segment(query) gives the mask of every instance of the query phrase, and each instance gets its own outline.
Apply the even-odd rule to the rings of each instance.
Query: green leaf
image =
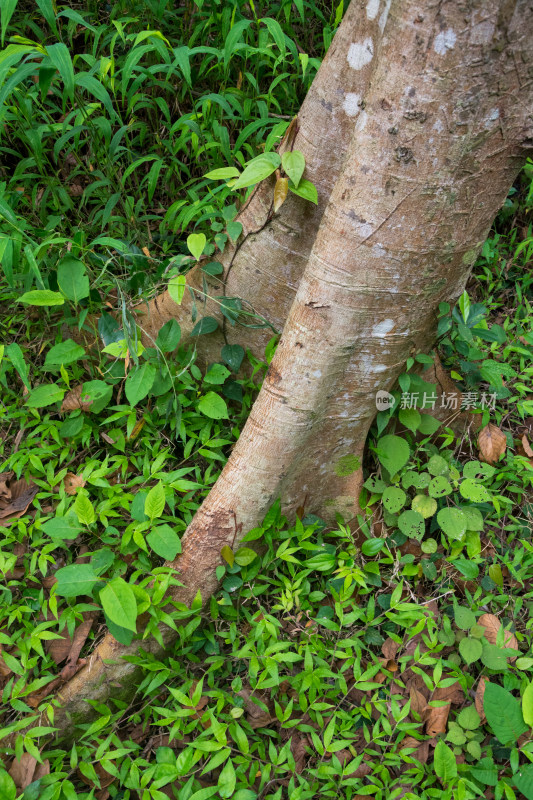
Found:
[[[521,705],[522,703],[522,712],[524,720],[527,725],[531,727],[533,726],[533,682],[530,682],[526,687],[522,696]]]
[[[410,451],[409,446],[406,440],[393,434],[382,436],[378,441],[377,446],[377,453],[379,461],[392,477],[408,462],[410,455]]]
[[[533,764],[530,763],[525,765],[519,766],[518,771],[513,776],[513,780],[516,787],[524,796],[528,800],[533,800]]]
[[[412,501],[412,510],[418,513],[426,519],[434,515],[437,509],[437,504],[436,500],[429,496],[419,494],[414,497]]]
[[[181,305],[182,300],[184,295],[186,284],[186,277],[183,275],[179,275],[174,277],[169,281],[167,289],[169,294],[171,298],[176,304]]]
[[[382,503],[389,513],[395,514],[403,507],[406,501],[407,497],[406,493],[401,488],[391,486],[386,488],[382,496]]]
[[[62,365],[67,365],[77,361],[86,354],[86,350],[71,339],[67,339],[51,348],[46,355],[44,366],[45,369],[51,369],[58,368]]]
[[[83,490],[77,492],[75,501],[73,507],[73,509],[81,525],[92,525],[96,520],[95,512],[91,502]]]
[[[464,730],[475,730],[481,725],[481,721],[479,713],[473,704],[462,709],[457,718],[457,721]]]
[[[452,487],[448,480],[443,476],[435,476],[430,482],[428,488],[429,497],[438,498],[448,495],[452,492]]]
[[[75,303],[89,295],[89,280],[83,263],[79,260],[69,256],[61,261],[58,267],[57,274],[58,285],[62,293],[70,300]]]
[[[473,507],[463,506],[461,510],[464,516],[466,523],[467,531],[483,531],[483,518],[481,513],[478,508]]]
[[[445,788],[457,775],[457,767],[455,755],[451,749],[443,740],[439,740],[435,748],[434,755],[434,768],[437,776]]]
[[[159,481],[147,494],[144,507],[144,512],[151,521],[161,516],[164,510],[166,499],[164,487],[162,481]]]
[[[14,12],[18,2],[18,0],[3,0],[0,4],[0,14],[2,34],[1,39],[2,48],[4,45],[5,35],[11,18]],[[11,47],[15,47],[12,44]],[[2,786],[1,782],[0,786]],[[11,800],[11,798],[7,799]]]
[[[206,416],[212,419],[227,419],[229,415],[226,403],[219,395],[214,392],[209,392],[201,398],[198,404],[198,410]]]
[[[437,455],[433,455],[428,462],[427,468],[429,473],[434,476],[445,475],[449,474],[449,465],[442,456]]]
[[[174,560],[177,554],[181,552],[181,540],[174,530],[168,524],[164,524],[154,528],[146,537],[147,542],[152,550],[158,555],[168,561]]]
[[[205,316],[200,319],[191,332],[191,336],[205,335],[216,331],[218,327],[218,323],[216,319],[210,316]]]
[[[205,234],[201,233],[196,234],[195,233],[188,235],[187,242],[187,246],[189,250],[194,257],[198,261],[202,254],[207,241]]]
[[[42,524],[42,529],[46,534],[52,538],[65,539],[72,539],[76,538],[82,529],[82,526],[71,516],[67,517],[56,517],[47,521]]]
[[[164,352],[172,352],[178,345],[181,338],[181,327],[175,319],[170,319],[162,326],[158,333],[156,340],[156,345]]]
[[[429,414],[421,413],[421,419],[418,431],[425,436],[431,435],[437,431],[442,424],[442,422]]]
[[[415,539],[419,539],[425,534],[425,521],[423,516],[418,512],[411,510],[407,510],[402,513],[398,519],[398,527],[403,534],[409,538]]]
[[[240,547],[235,554],[235,562],[240,566],[247,566],[255,560],[257,556],[256,552],[250,548],[244,547]]]
[[[17,343],[11,343],[6,347],[5,352],[6,359],[10,361],[15,368],[21,379],[25,387],[31,392],[31,386],[28,377],[28,369],[21,349]]]
[[[318,203],[318,197],[317,190],[314,184],[308,180],[302,179],[296,188],[290,180],[289,183],[289,189],[296,195],[317,205]]]
[[[34,389],[29,395],[26,401],[26,405],[31,408],[43,408],[57,402],[61,402],[66,392],[56,384],[45,384]]]
[[[407,409],[400,409],[399,413],[399,417],[400,423],[410,430],[415,433],[419,427],[421,422],[421,415],[419,411],[415,409],[405,408]]]
[[[244,348],[240,345],[224,345],[221,352],[221,357],[233,372],[237,372],[241,366],[245,353]]]
[[[492,644],[484,644],[483,647],[481,659],[483,664],[489,669],[496,671],[507,671],[507,658],[508,654],[505,649]]]
[[[483,647],[480,641],[469,637],[464,637],[459,643],[459,651],[466,664],[470,665],[476,661],[481,657]]]
[[[0,797],[4,800],[15,800],[17,794],[16,784],[6,770],[0,768]],[[4,17],[4,8],[2,4],[1,11],[2,9],[2,22]]]
[[[266,153],[256,157],[249,162],[240,176],[233,185],[233,189],[247,188],[256,184],[270,176],[281,165],[281,158],[275,153]]]
[[[209,384],[222,384],[231,374],[229,370],[223,365],[218,363],[214,363],[210,368],[204,377],[204,381]]]
[[[155,365],[147,361],[129,371],[125,384],[125,391],[126,397],[131,406],[135,406],[148,395],[153,385],[157,370]]]
[[[458,627],[463,630],[469,630],[472,626],[476,624],[476,616],[472,610],[463,606],[456,605],[454,615],[455,622]]]
[[[235,558],[234,554],[232,550],[228,545],[224,545],[221,550],[221,555],[224,560],[229,564],[230,568],[234,565]]]
[[[108,404],[112,395],[112,386],[100,380],[86,381],[83,385],[81,399],[83,403],[90,403],[89,409],[91,413],[99,414]]]
[[[442,530],[452,539],[462,540],[466,532],[466,521],[465,516],[461,510],[456,508],[442,508],[437,515],[437,521]]]
[[[93,568],[90,564],[72,564],[58,570],[55,574],[57,581],[55,588],[56,594],[67,598],[74,597],[81,595],[90,595],[95,584],[99,579]]]
[[[58,71],[60,76],[64,83],[66,91],[72,101],[74,98],[74,71],[72,61],[69,50],[65,44],[62,42],[46,46],[46,51],[52,63]]]
[[[44,289],[42,290],[32,290],[25,293],[19,298],[19,302],[21,302],[29,305],[42,306],[53,306],[64,305],[65,299],[60,293]]]
[[[462,481],[460,485],[460,494],[466,499],[477,503],[489,501],[491,496],[486,487],[475,480],[470,478],[467,478]]]
[[[239,177],[240,173],[238,169],[234,167],[226,167],[213,170],[207,173],[205,177],[212,180],[228,180],[235,177]]]
[[[234,767],[231,759],[229,759],[222,770],[218,779],[218,791],[221,798],[229,798],[233,796],[236,784],[236,776]]]
[[[495,683],[489,681],[485,687],[483,706],[487,720],[495,736],[503,746],[514,745],[518,739],[528,728],[523,718],[519,701],[507,690]]]
[[[295,188],[298,188],[301,179],[305,169],[305,158],[302,152],[298,150],[284,152],[282,155],[282,165],[283,169],[292,182]]]
[[[103,609],[109,619],[117,625],[125,628],[134,632],[136,631],[137,605],[134,591],[130,585],[121,577],[115,577],[101,590],[99,594]]]

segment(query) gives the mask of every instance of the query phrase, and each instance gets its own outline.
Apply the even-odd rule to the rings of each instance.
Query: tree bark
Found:
[[[371,0],[352,3],[337,37],[302,113],[298,144],[306,153],[311,178],[319,183],[321,202],[314,212],[292,199],[257,236],[251,232],[270,202],[269,187],[259,187],[242,216],[249,237],[225,266],[232,292],[241,278],[250,303],[281,324],[280,318],[293,295],[280,343],[248,420],[224,470],[183,537],[183,553],[171,564],[185,586],[173,592],[173,599],[188,604],[200,590],[204,603],[218,586],[215,572],[223,545],[236,548],[246,531],[259,524],[272,502],[280,496],[289,515],[300,505],[329,519],[339,510],[347,520],[356,513],[361,476],[358,464],[375,411],[375,392],[390,389],[410,356],[430,350],[434,341],[438,303],[454,302],[463,289],[478,252],[531,146],[532,18],[531,0],[441,0],[421,6],[419,0]],[[103,699],[121,683],[126,693],[133,688],[135,667],[122,659],[113,667],[103,661],[136,652],[137,644],[125,649],[108,634],[85,668],[62,690],[55,723],[64,731],[71,713],[83,711],[83,698]],[[162,320],[152,311],[147,328],[153,336]],[[327,124],[329,114],[339,129],[339,140]],[[163,633],[166,646],[176,638],[168,628]],[[364,107],[347,98],[361,92]],[[141,646],[159,653],[160,646],[151,641]],[[344,144],[334,153],[336,140]]]

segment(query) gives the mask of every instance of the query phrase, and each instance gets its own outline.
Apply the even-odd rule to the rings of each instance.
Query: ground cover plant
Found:
[[[168,603],[167,592],[178,576],[163,563],[177,557],[183,533],[232,452],[274,354],[276,330],[261,359],[240,345],[225,344],[207,369],[198,363],[198,343],[219,324],[196,304],[195,335],[183,345],[179,323],[169,320],[151,341],[143,341],[131,309],[170,281],[177,303],[187,290],[183,275],[203,255],[209,256],[207,275],[218,274],[217,254],[241,235],[235,212],[245,192],[207,175],[272,154],[295,115],[346,9],[311,3],[234,4],[206,2],[174,8],[163,2],[61,5],[10,1],[2,5],[0,250],[3,278],[1,289],[0,674],[2,692],[0,797],[51,800],[259,798],[533,798],[533,664],[531,624],[533,565],[532,226],[533,166],[528,163],[507,198],[457,306],[440,306],[437,379],[433,353],[409,359],[386,408],[378,413],[367,443],[358,524],[326,523],[303,506],[288,520],[277,502],[238,547],[223,547],[219,590],[207,605]],[[131,658],[142,676],[132,700],[116,692],[73,723],[63,739],[52,736],[62,687],[86,662],[107,629],[124,645],[140,637],[141,649]],[[178,632],[175,646],[161,658],[143,647],[165,624]],[[268,320],[251,315],[246,324],[268,328]],[[235,308],[225,305],[225,319],[234,323]],[[338,467],[350,475],[355,465],[348,459]]]

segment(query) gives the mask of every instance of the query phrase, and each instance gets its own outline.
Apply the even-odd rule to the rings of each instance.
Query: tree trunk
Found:
[[[243,245],[226,257],[227,292],[239,294],[278,326],[289,307],[280,343],[255,404],[228,463],[184,535],[182,555],[172,563],[185,587],[173,592],[173,599],[189,604],[200,590],[204,603],[217,587],[216,571],[224,544],[236,549],[243,535],[258,523],[278,496],[289,514],[305,501],[305,508],[330,519],[339,510],[347,520],[356,513],[361,477],[359,464],[368,430],[376,413],[375,394],[392,386],[410,356],[430,350],[435,338],[437,304],[444,301],[454,302],[464,287],[479,249],[531,145],[532,14],[530,0],[447,0],[421,5],[419,0],[353,0],[303,109],[297,144],[306,153],[310,178],[319,184],[320,204],[314,211],[295,198],[283,205],[279,215],[263,226],[270,203],[271,186],[260,186],[242,215],[248,235]],[[64,731],[70,713],[83,710],[83,697],[103,699],[121,682],[126,693],[134,686],[133,665],[123,661],[111,667],[103,660],[135,652],[136,644],[124,649],[109,634],[84,669],[63,689],[55,723]],[[153,305],[147,329],[153,337],[162,321]],[[177,634],[164,630],[165,644],[170,644]],[[254,346],[264,342],[264,334],[255,333]],[[143,648],[160,651],[153,641]]]

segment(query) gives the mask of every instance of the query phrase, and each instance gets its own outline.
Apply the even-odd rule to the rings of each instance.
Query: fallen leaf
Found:
[[[433,738],[439,734],[446,732],[447,721],[452,703],[459,705],[464,701],[464,693],[460,684],[456,682],[450,686],[437,688],[433,693],[430,701],[446,701],[446,705],[437,707],[429,706],[427,711],[426,734]]]
[[[64,483],[66,494],[71,496],[75,495],[78,489],[84,487],[86,482],[83,477],[75,474],[69,471],[65,476]]]
[[[11,519],[21,517],[27,510],[40,489],[32,483],[28,483],[25,479],[20,479],[9,483],[10,501],[5,507],[0,509],[0,519],[7,521]]]
[[[253,729],[264,727],[270,723],[275,717],[272,705],[266,694],[258,693],[253,693],[251,689],[244,688],[236,694],[244,699],[244,706],[247,716],[247,721]]]
[[[35,757],[26,752],[27,753],[23,753],[20,760],[14,758],[9,769],[9,774],[15,783],[18,789],[23,790],[32,783],[37,764]]]
[[[75,630],[67,662],[60,675],[63,680],[69,680],[78,670],[78,661],[79,655],[90,631],[97,612],[90,612],[81,624]]]
[[[288,191],[288,178],[279,177],[276,181],[274,192],[274,213],[276,213],[282,205],[287,197]]]
[[[422,693],[418,691],[415,687],[411,687],[409,693],[411,704],[410,708],[421,717],[423,717],[424,713],[428,707],[426,699]]]
[[[528,457],[533,458],[533,449],[529,443],[527,435],[524,433],[521,440],[523,448],[525,453]]]
[[[83,384],[80,384],[67,393],[61,405],[60,412],[63,413],[80,409],[88,412],[92,404],[92,400],[82,398]]]
[[[306,749],[306,745],[308,744],[308,740],[306,736],[297,732],[292,735],[290,748],[295,762],[295,770],[296,774],[301,774],[304,768],[307,754]]]
[[[430,742],[429,740],[421,741],[417,740],[413,737],[407,736],[401,743],[401,750],[409,748],[416,748],[415,752],[410,755],[410,757],[415,759],[424,764],[427,762],[429,755],[429,746]]]
[[[389,637],[385,641],[382,646],[382,653],[386,660],[394,660],[396,656],[399,649],[399,644]]]
[[[476,690],[475,699],[475,707],[480,717],[482,725],[486,720],[486,716],[484,710],[483,702],[486,685],[489,681],[486,676],[481,676]]]
[[[486,613],[481,616],[476,622],[485,629],[485,637],[489,643],[495,645],[498,633],[498,632],[502,626],[500,619],[495,615]],[[517,650],[519,649],[518,641],[512,632],[506,630],[504,633],[504,647]],[[510,658],[511,663],[515,661],[517,657],[516,655]]]
[[[478,439],[478,445],[482,459],[490,464],[495,464],[505,451],[507,446],[507,440],[505,434],[496,426],[490,423],[480,431]]]

